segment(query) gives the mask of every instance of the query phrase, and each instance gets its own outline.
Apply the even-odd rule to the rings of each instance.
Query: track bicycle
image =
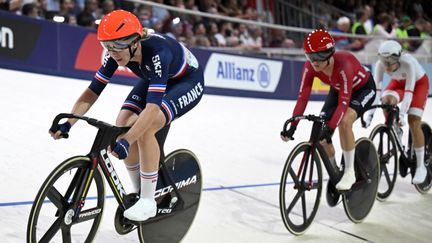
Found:
[[[385,201],[391,194],[394,188],[396,182],[398,171],[402,177],[406,177],[409,171],[412,177],[414,177],[417,163],[412,141],[411,132],[409,132],[408,141],[408,145],[406,148],[397,134],[395,123],[399,123],[399,109],[397,105],[385,104],[371,106],[368,110],[380,108],[388,113],[385,124],[379,124],[374,127],[369,137],[373,141],[376,146],[380,161],[381,177],[378,189],[377,198],[380,201]],[[423,183],[414,185],[418,192],[425,195],[432,185],[432,131],[428,123],[422,122],[421,127],[424,134],[425,142],[425,151],[424,162],[427,169],[427,175],[425,180]],[[365,122],[361,116],[362,125],[365,126]]]
[[[322,161],[329,176],[327,187],[326,197],[328,204],[332,207],[337,205],[341,195],[345,213],[353,223],[358,223],[362,222],[372,209],[376,196],[380,170],[379,168],[378,157],[374,144],[367,138],[361,138],[356,141],[355,152],[355,169],[356,181],[349,191],[338,191],[335,187],[343,175],[343,170],[334,162],[330,161],[326,153],[319,140],[321,132],[326,125],[324,117],[312,115],[301,115],[292,117],[286,121],[282,129],[286,132],[288,124],[294,121],[307,120],[313,122],[312,130],[309,141],[305,141],[300,143],[292,150],[287,159],[283,169],[279,192],[280,210],[284,224],[288,231],[295,235],[301,235],[305,233],[313,221],[319,207],[321,194],[323,187],[323,174],[321,164]],[[344,164],[342,156],[342,165]]]
[[[118,204],[114,219],[114,223],[117,233],[124,234],[137,230],[139,241],[149,243],[179,242],[185,235],[193,222],[199,204],[202,187],[202,177],[198,159],[190,150],[180,149],[172,152],[165,157],[163,153],[164,138],[161,147],[161,161],[159,165],[159,176],[155,196],[157,203],[157,212],[156,216],[140,223],[130,221],[123,217],[123,212],[139,199],[137,194],[127,194],[109,157],[106,148],[114,145],[117,137],[129,129],[115,126],[92,118],[72,114],[62,113],[55,117],[50,130],[55,132],[60,120],[66,118],[74,118],[86,121],[90,125],[98,128],[90,153],[84,156],[75,156],[67,159],[56,167],[45,180],[35,198],[29,217],[27,229],[27,242],[93,242],[101,221],[104,209],[105,193],[104,176]],[[162,128],[155,136],[159,136]],[[62,134],[66,139],[68,134]]]

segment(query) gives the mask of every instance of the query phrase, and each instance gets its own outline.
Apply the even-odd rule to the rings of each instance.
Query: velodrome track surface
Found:
[[[278,201],[279,182],[284,162],[290,151],[298,142],[308,139],[311,124],[301,123],[294,140],[286,144],[280,140],[279,133],[284,121],[289,118],[296,102],[206,95],[197,107],[173,124],[166,143],[166,152],[181,148],[189,148],[200,158],[203,176],[203,188],[202,199],[195,221],[183,242],[346,242],[429,242],[432,225],[432,192],[421,196],[410,183],[410,177],[398,178],[394,192],[386,202],[376,202],[372,211],[362,224],[354,224],[348,220],[341,204],[333,208],[327,206],[324,193],[315,221],[305,235],[298,237],[293,236],[285,228],[280,217]],[[55,115],[61,112],[69,112],[74,102],[89,82],[87,81],[0,69],[0,109],[2,115],[0,119],[0,149],[1,155],[0,186],[0,237],[2,242],[24,242],[28,217],[32,202],[40,186],[48,174],[57,164],[74,155],[85,154],[89,151],[96,130],[82,121],[72,128],[69,139],[55,141],[48,135],[48,129]],[[113,124],[118,110],[131,87],[111,84],[105,90],[96,104],[87,115]],[[116,206],[111,192],[107,191],[104,215],[95,242],[138,242],[135,231],[122,237],[114,231],[113,218]],[[130,188],[129,178],[122,162],[111,158],[126,189]],[[362,129],[357,121],[354,128],[356,137],[368,136],[372,128]],[[323,102],[310,102],[306,113],[318,114]],[[432,99],[430,99],[423,119],[432,125]],[[382,115],[377,114],[372,126],[383,121]],[[338,158],[340,154],[339,142],[335,139]]]

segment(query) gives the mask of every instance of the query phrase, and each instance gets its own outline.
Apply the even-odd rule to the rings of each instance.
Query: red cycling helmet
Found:
[[[329,59],[333,55],[335,51],[335,44],[333,39],[331,35],[326,31],[321,29],[318,29],[313,31],[306,36],[304,40],[303,46],[306,57],[311,61],[325,61]]]
[[[97,36],[98,40],[109,50],[119,50],[127,48],[131,43],[144,35],[141,22],[139,20],[133,13],[123,10],[114,10],[102,18],[98,27]]]

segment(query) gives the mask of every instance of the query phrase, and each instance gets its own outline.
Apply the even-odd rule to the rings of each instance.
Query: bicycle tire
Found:
[[[77,192],[76,188],[83,183],[80,179],[90,168],[92,162],[88,156],[76,156],[66,160],[57,166],[49,175],[45,180],[38,192],[35,199],[30,212],[27,228],[27,243],[55,241],[60,242],[71,242],[73,236],[80,239],[74,239],[74,241],[83,242],[91,242],[94,238],[98,229],[102,217],[105,195],[104,182],[99,169],[94,170],[93,181],[85,183],[93,194],[96,189],[97,199],[92,201],[87,195],[85,203],[80,201],[82,207],[80,213],[77,218],[69,216],[76,210],[70,208],[75,202],[70,198],[75,198],[81,201],[81,196],[77,196]],[[91,224],[87,237],[82,230],[89,227],[78,226],[78,224]],[[54,218],[52,225],[48,222],[50,218]],[[72,225],[77,234],[73,234],[71,230]],[[48,228],[47,232],[43,232],[46,224]],[[95,205],[95,207],[88,208],[89,205]]]
[[[424,122],[423,121],[421,126],[424,134],[425,142],[425,156],[424,158],[426,167],[428,172],[426,178],[424,182],[419,184],[415,184],[415,187],[418,192],[422,194],[426,194],[430,189],[432,186],[432,131],[428,124]]]
[[[370,139],[366,138],[361,138],[356,141],[355,158],[355,170],[357,181],[350,190],[343,195],[343,202],[345,213],[352,222],[357,223],[361,223],[367,216],[370,212],[374,204],[377,195],[378,185],[380,177],[380,165],[377,152],[374,145]],[[366,170],[361,172],[360,166]]]
[[[398,150],[396,140],[392,133],[390,133],[388,129],[384,124],[380,124],[375,127],[372,131],[369,137],[374,143],[379,157],[381,174],[380,172],[380,180],[378,186],[377,200],[382,202],[386,200],[390,196],[393,191],[396,182],[399,169],[398,154]]]
[[[317,212],[320,202],[322,190],[322,170],[319,156],[317,150],[313,150],[314,156],[313,160],[310,152],[312,148],[311,144],[307,142],[302,142],[295,147],[289,155],[284,166],[282,173],[279,194],[279,198],[280,210],[283,222],[288,231],[295,235],[301,235],[305,233],[313,221]],[[306,203],[306,192],[310,192],[311,195],[315,194],[315,198],[313,203]],[[289,184],[294,184],[293,189],[295,193],[291,193],[286,190],[290,189]],[[299,155],[307,159],[304,167],[302,165],[302,158],[298,159]],[[300,164],[298,171],[303,170],[296,174],[293,166],[297,166],[299,162]],[[305,179],[312,181],[312,185],[308,184]],[[289,175],[292,180],[287,181]],[[290,205],[287,207],[287,202]],[[311,162],[311,165],[307,164]]]
[[[200,198],[202,190],[202,176],[199,161],[195,154],[189,150],[183,149],[179,149],[167,155],[164,163],[178,187],[178,191],[185,203],[178,207],[181,209],[174,211],[177,206],[173,206],[173,212],[167,213],[171,208],[167,206],[175,195],[168,182],[163,180],[163,177],[159,176],[157,185],[155,197],[158,204],[158,212],[156,216],[142,223],[138,227],[138,237],[140,242],[153,243],[180,242],[185,236],[192,225],[199,206]],[[159,175],[163,172],[159,169]],[[161,210],[167,210],[165,213]]]

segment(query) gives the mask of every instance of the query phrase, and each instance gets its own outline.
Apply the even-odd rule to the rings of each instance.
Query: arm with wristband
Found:
[[[114,73],[118,65],[110,57],[106,64],[100,68],[93,78],[88,88],[86,88],[77,100],[72,108],[71,113],[80,115],[84,115],[92,106],[94,104]],[[59,139],[68,136],[65,136],[70,130],[72,126],[76,123],[77,119],[68,119],[65,123],[59,124],[58,130],[49,132],[54,139]]]

